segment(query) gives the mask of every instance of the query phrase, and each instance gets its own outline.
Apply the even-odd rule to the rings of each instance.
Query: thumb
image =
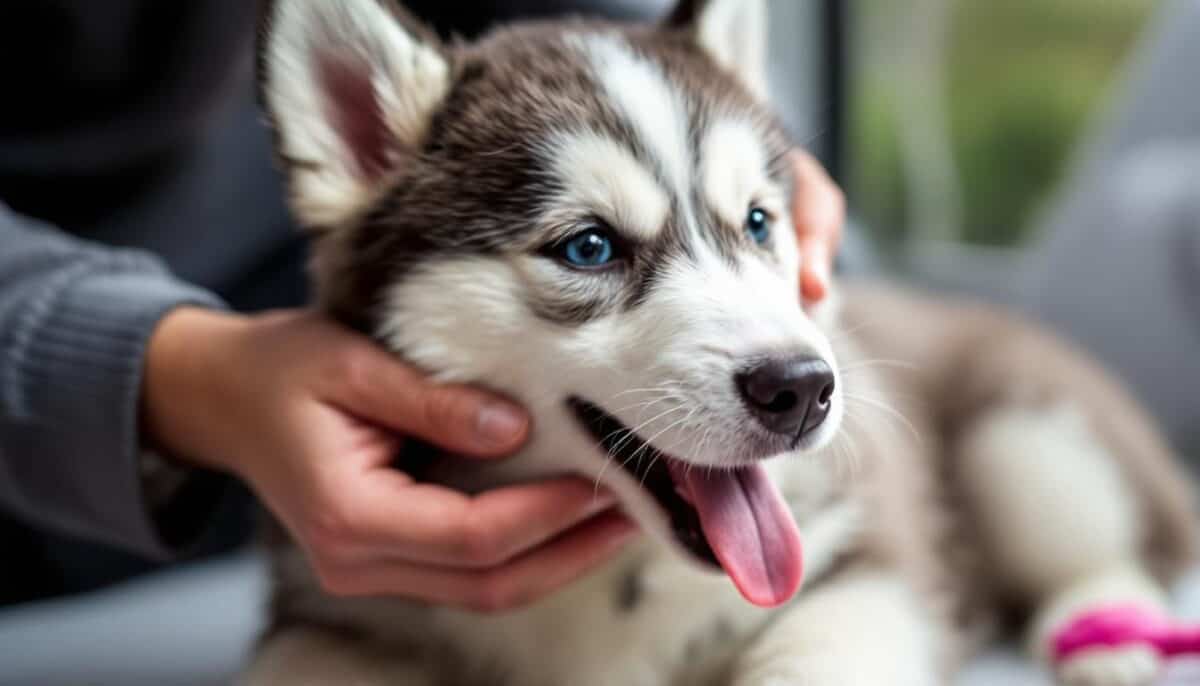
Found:
[[[346,411],[378,425],[434,444],[448,451],[474,457],[497,457],[507,455],[523,444],[529,433],[530,419],[526,411],[511,401],[470,386],[435,384],[419,371],[405,364],[371,342],[352,350],[353,361],[347,365],[350,371],[334,381],[329,393],[332,401]]]
[[[417,408],[413,424],[406,429],[412,434],[450,450],[477,457],[503,456],[519,448],[528,436],[530,420],[524,409],[509,401],[470,387],[453,385],[434,385],[426,383],[413,389],[412,407]]]

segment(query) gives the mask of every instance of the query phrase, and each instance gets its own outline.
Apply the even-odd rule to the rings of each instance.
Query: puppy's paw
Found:
[[[1070,686],[1137,686],[1155,684],[1164,668],[1163,659],[1152,645],[1153,638],[1171,625],[1171,619],[1166,609],[1165,592],[1147,573],[1131,563],[1088,577],[1054,595],[1038,611],[1030,634],[1032,651],[1055,672],[1060,683]]]
[[[1081,652],[1065,660],[1058,668],[1058,679],[1062,686],[1153,686],[1164,669],[1162,659],[1157,652],[1148,646],[1131,645],[1117,648],[1098,648]]]

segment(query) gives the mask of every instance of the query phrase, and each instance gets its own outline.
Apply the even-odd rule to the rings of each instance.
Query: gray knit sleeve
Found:
[[[144,347],[157,322],[172,308],[182,304],[223,307],[216,296],[175,279],[158,259],[145,253],[90,244],[42,223],[17,215],[0,203],[0,506],[37,525],[129,549],[157,558],[167,557],[201,531],[204,501],[218,489],[197,485],[214,481],[207,475],[182,493],[195,505],[185,509],[193,522],[154,516],[148,497],[139,434],[139,403]]]

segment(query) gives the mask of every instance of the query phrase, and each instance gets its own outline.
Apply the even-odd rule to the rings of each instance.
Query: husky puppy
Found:
[[[391,599],[341,599],[325,591],[294,545],[276,546],[274,620],[244,678],[250,686],[507,684],[515,686],[699,685],[926,686],[949,683],[956,668],[989,631],[1011,617],[1024,622],[1033,653],[1045,656],[1050,637],[1081,611],[1115,602],[1162,608],[1165,584],[1192,556],[1196,532],[1186,480],[1141,409],[1081,354],[998,312],[904,295],[890,288],[844,290],[827,305],[806,310],[797,299],[799,256],[789,213],[788,137],[767,106],[765,7],[760,0],[686,0],[658,27],[575,21],[507,26],[472,44],[445,44],[385,0],[277,0],[267,12],[260,63],[261,85],[297,218],[313,231],[318,301],[327,312],[446,381],[480,383],[509,394],[533,411],[536,431],[525,449],[511,460],[436,472],[431,478],[469,490],[571,472],[604,484],[647,534],[641,543],[590,577],[525,609],[479,614]],[[1161,665],[1153,653],[1137,647],[1083,653],[1059,667],[1066,684],[1148,684]]]

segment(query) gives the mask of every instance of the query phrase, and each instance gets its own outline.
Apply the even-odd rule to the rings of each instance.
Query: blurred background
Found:
[[[900,3],[854,2],[847,27],[850,68],[846,184],[854,194],[856,210],[876,239],[899,251],[909,241],[950,241],[972,246],[1014,249],[1028,242],[1039,214],[1066,174],[1072,154],[1093,120],[1102,114],[1123,75],[1138,38],[1147,27],[1157,3],[1148,0],[1010,0],[1000,3],[980,0],[915,0]]]
[[[1192,358],[1200,346],[1200,90],[1193,68],[1200,60],[1200,4],[1191,0],[942,0],[793,2],[774,0],[775,87],[798,138],[820,154],[848,194],[852,228],[842,263],[848,273],[878,275],[1003,303],[1040,320],[1091,351],[1116,371],[1167,428],[1176,446],[1195,463],[1200,459],[1200,366]],[[798,42],[794,26],[808,27]]]

